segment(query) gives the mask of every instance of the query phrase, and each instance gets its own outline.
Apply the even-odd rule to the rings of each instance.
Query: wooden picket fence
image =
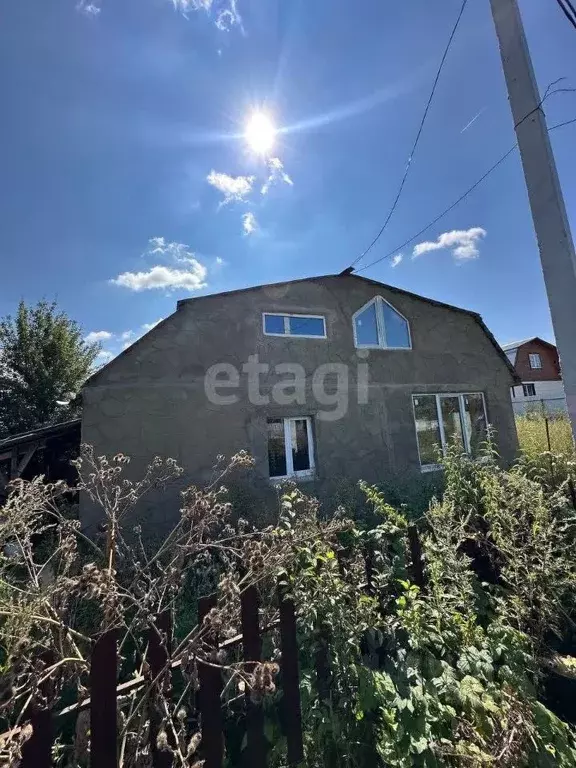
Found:
[[[90,698],[55,712],[49,709],[31,707],[28,713],[33,735],[23,744],[20,768],[51,768],[57,722],[66,716],[89,710],[90,746],[90,768],[115,768],[118,764],[118,732],[117,699],[126,696],[147,685],[151,702],[154,698],[155,686],[169,687],[171,671],[179,668],[180,662],[169,662],[173,635],[170,612],[158,617],[157,626],[149,630],[147,658],[150,669],[149,675],[118,685],[118,638],[115,630],[103,634],[95,643],[90,662],[89,686]],[[279,620],[271,626],[260,627],[260,596],[256,586],[247,587],[241,594],[241,634],[221,643],[214,639],[214,651],[241,648],[244,662],[262,662],[262,642],[264,634],[274,628],[279,630],[281,655],[280,691],[280,721],[286,741],[287,763],[290,767],[300,765],[304,758],[299,677],[296,610],[285,581],[279,580],[278,589]],[[200,723],[201,741],[199,753],[190,760],[190,765],[199,760],[204,760],[204,768],[222,768],[224,759],[224,713],[222,704],[223,680],[219,666],[198,662],[199,688],[194,699],[195,714]],[[247,691],[245,713],[246,746],[243,752],[243,765],[250,768],[267,768],[267,745],[264,732],[264,714],[262,705],[252,702]],[[329,637],[323,637],[315,656],[318,695],[323,699],[328,695],[330,682],[329,661]],[[157,738],[160,724],[151,709],[149,739],[153,768],[170,768],[177,765],[171,751],[157,748]],[[415,527],[409,527],[408,541],[412,564],[412,581],[421,587],[425,587],[420,541]],[[200,598],[198,608],[199,623],[217,604],[216,595]],[[366,591],[371,593],[372,559],[368,553],[366,557]]]

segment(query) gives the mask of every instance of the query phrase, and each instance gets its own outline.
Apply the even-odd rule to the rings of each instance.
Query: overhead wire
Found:
[[[419,237],[430,228],[445,216],[465,199],[479,186],[518,148],[517,142],[501,157],[470,187],[455,201],[418,232],[403,243],[381,257],[355,271],[359,272],[363,272],[384,260],[391,257],[396,254]],[[576,118],[574,118],[554,125],[548,128],[548,132],[552,131],[570,124],[576,123]],[[523,120],[529,116],[528,114]]]
[[[576,30],[576,9],[570,0],[556,0],[560,8],[568,20]]]
[[[375,237],[370,244],[352,263],[349,267],[353,267],[367,255],[382,235],[393,215],[401,196],[408,177],[414,155],[419,143],[423,130],[436,90],[447,57],[468,1],[469,0],[463,0],[455,23],[452,29],[446,46],[443,53],[423,115],[421,119],[414,143],[410,152],[405,170],[396,195],[384,223]]]

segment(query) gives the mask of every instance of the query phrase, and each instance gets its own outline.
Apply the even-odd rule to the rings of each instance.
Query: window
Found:
[[[270,478],[300,477],[311,476],[314,472],[314,464],[312,430],[312,421],[310,417],[302,417],[298,418],[276,419],[268,419],[268,457]]]
[[[523,393],[524,397],[535,397],[536,395],[535,387],[534,383],[527,383],[522,385],[523,389]]]
[[[529,364],[531,369],[541,369],[542,367],[541,359],[540,354],[529,354]]]
[[[476,455],[486,437],[487,421],[483,393],[472,393],[468,394],[446,394],[418,395],[413,396],[414,414],[421,467],[424,471],[436,468],[438,460],[438,449],[445,451],[449,444],[456,442],[467,454]]]
[[[356,348],[411,349],[410,331],[408,321],[386,301],[382,297],[377,297],[353,315],[353,325]]]
[[[326,332],[325,319],[323,316],[293,315],[288,315],[269,313],[263,313],[263,327],[265,335],[286,336],[297,336],[307,338],[326,338]]]

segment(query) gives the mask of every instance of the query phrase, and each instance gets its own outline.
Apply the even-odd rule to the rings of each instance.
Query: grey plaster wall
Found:
[[[361,478],[371,482],[388,481],[395,476],[420,473],[412,403],[413,393],[460,392],[484,392],[489,420],[496,428],[502,459],[511,461],[518,447],[510,396],[512,373],[475,317],[358,278],[337,276],[201,298],[181,304],[179,309],[90,380],[83,392],[82,442],[93,444],[98,455],[122,452],[131,456],[130,471],[136,476],[155,455],[175,457],[186,470],[182,482],[203,485],[213,478],[216,455],[229,455],[246,448],[257,461],[250,480],[238,485],[238,491],[258,518],[270,513],[270,482],[268,478],[266,423],[268,418],[304,415],[314,417],[316,476],[307,486],[326,500],[344,478],[352,484]],[[355,350],[352,326],[352,314],[377,294],[385,298],[410,321],[413,350]],[[275,365],[298,362],[306,371],[306,405],[251,404],[248,397],[247,375],[241,370],[252,354],[270,365],[270,372],[260,378],[263,398],[287,375],[274,372]],[[319,403],[312,395],[312,379],[318,366],[336,362],[348,366],[349,399],[346,413],[338,420],[326,420],[326,413],[335,407]],[[325,315],[328,339],[286,338],[263,335],[262,311]],[[223,395],[237,395],[238,403],[214,406],[205,395],[205,374],[212,364],[231,363],[239,372],[239,388],[218,390]],[[178,497],[176,488],[158,505],[155,499],[142,507],[141,515],[160,524],[177,513]],[[368,364],[369,384],[366,404],[357,402],[357,364]],[[81,504],[83,524],[91,525],[99,513]]]

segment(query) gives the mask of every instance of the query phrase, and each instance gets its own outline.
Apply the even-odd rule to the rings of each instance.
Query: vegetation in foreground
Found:
[[[121,766],[150,765],[146,736],[154,710],[161,723],[162,748],[174,750],[175,765],[190,765],[203,754],[186,709],[201,660],[219,665],[225,680],[223,703],[230,735],[226,766],[238,766],[242,758],[244,691],[264,706],[270,766],[286,766],[275,681],[278,648],[274,633],[266,648],[268,671],[264,677],[232,656],[207,656],[205,632],[216,627],[223,636],[239,633],[239,593],[249,585],[258,585],[263,601],[262,624],[276,619],[275,584],[283,573],[298,608],[302,709],[307,766],[343,768],[438,766],[575,766],[576,744],[572,730],[541,702],[541,685],[546,667],[558,663],[558,652],[573,626],[576,574],[575,519],[568,486],[569,475],[543,476],[546,466],[526,458],[510,470],[501,469],[489,444],[480,463],[451,451],[445,460],[446,491],[417,522],[424,554],[426,586],[422,589],[411,582],[406,538],[409,510],[392,508],[377,488],[362,486],[375,523],[370,526],[355,524],[342,508],[328,520],[318,518],[318,503],[290,485],[285,489],[277,525],[257,532],[241,520],[235,522],[219,482],[207,490],[190,489],[184,493],[180,520],[156,553],[147,552],[139,530],[127,531],[125,525],[139,498],[180,475],[175,462],[156,460],[138,484],[123,476],[127,457],[97,458],[85,449],[79,466],[82,489],[102,506],[107,523],[98,541],[85,541],[64,503],[67,488],[18,481],[0,522],[4,555],[0,560],[0,602],[3,685],[2,712],[7,727],[24,723],[26,701],[52,685],[52,705],[84,694],[92,639],[111,627],[118,627],[123,657],[122,676],[142,671],[143,633],[167,607],[176,615],[178,642],[171,659],[183,661],[179,702],[168,697],[149,702],[142,694],[127,697],[120,705]],[[87,766],[90,734],[80,717],[75,732],[62,732],[55,756],[60,766]],[[216,590],[219,602],[203,625],[196,623],[194,597]],[[3,745],[15,765],[26,727]],[[314,660],[321,644],[327,643],[326,676],[319,681]],[[374,565],[370,582],[366,587],[366,554]],[[247,456],[237,456],[232,466],[249,464]]]

